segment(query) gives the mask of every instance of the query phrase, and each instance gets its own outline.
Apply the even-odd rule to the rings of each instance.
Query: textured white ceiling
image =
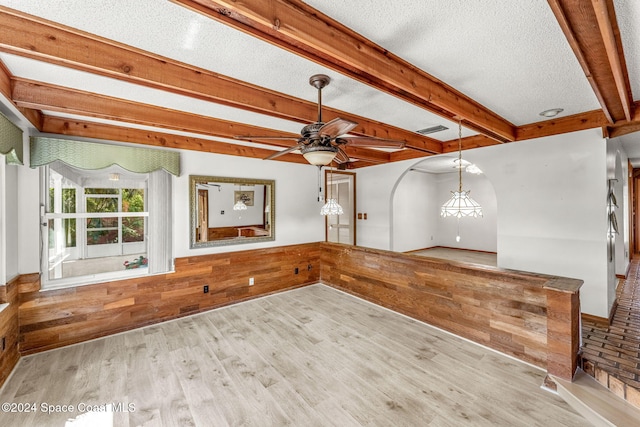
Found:
[[[624,52],[634,100],[640,99],[640,24],[640,1],[636,0],[616,0],[614,4],[616,12],[616,16],[621,33]]]
[[[546,0],[404,0],[400,3],[377,0],[307,0],[309,4],[474,99],[517,126],[542,120],[538,113],[549,108],[562,107],[565,115],[598,109],[599,105]],[[0,4],[222,74],[311,101],[316,101],[316,90],[307,84],[309,75],[327,73],[333,80],[322,94],[325,105],[412,131],[440,124],[450,129],[430,136],[444,141],[457,138],[457,125],[436,115],[221,24],[165,0],[68,0],[57,2],[42,0],[0,0]],[[300,124],[196,100],[5,54],[0,56],[14,75],[224,119],[293,132],[300,131]],[[638,60],[639,40],[640,1],[616,1],[634,96],[640,97],[640,64]],[[465,129],[463,136],[475,134]]]
[[[406,0],[394,3],[378,0],[308,0],[307,3],[346,25],[411,63],[457,89],[517,125],[544,120],[537,114],[544,110],[557,107],[564,108],[566,115],[599,108],[597,101],[546,0],[519,0],[515,1],[493,0]]]

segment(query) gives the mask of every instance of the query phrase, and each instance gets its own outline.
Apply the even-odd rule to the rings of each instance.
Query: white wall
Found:
[[[320,241],[324,241],[324,218],[319,214],[322,203],[317,201],[317,168],[310,165],[242,158],[237,156],[220,155],[189,151],[181,151],[181,176],[174,179],[174,250],[176,258],[203,254],[235,251],[296,244]],[[276,241],[206,248],[190,249],[189,217],[189,175],[205,175],[227,177],[239,177],[275,180],[275,237]]]
[[[391,210],[392,202],[391,195],[399,177],[418,161],[413,159],[404,161],[372,166],[361,169],[356,169],[357,179],[357,212],[367,213],[367,220],[357,220],[357,245],[361,246],[387,250],[391,249],[390,230],[390,221],[393,214]]]
[[[413,171],[406,174],[399,183],[393,195],[393,226],[392,230],[393,250],[403,252],[434,246],[439,238],[437,221],[439,214],[438,207],[433,201],[437,200],[438,188],[436,176],[432,174]]]
[[[437,175],[438,190],[437,195],[433,202],[436,208],[437,237],[434,246],[440,246],[492,252],[497,252],[497,217],[496,194],[490,181],[483,175],[478,175],[463,173],[463,190],[470,190],[469,196],[481,205],[483,212],[483,217],[475,218],[470,217],[458,219],[450,217],[445,218],[440,216],[440,206],[451,197],[451,191],[458,188],[458,176],[455,172]],[[456,238],[459,226],[461,241],[456,243]]]
[[[607,194],[606,145],[598,128],[574,133],[465,151],[464,158],[478,165],[494,187],[497,203],[497,241],[498,263],[499,267],[584,279],[581,295],[582,311],[601,317],[607,317],[612,303],[608,294],[606,199]],[[390,194],[396,181],[416,161],[412,160],[358,170],[358,211],[369,212],[370,222],[358,221],[359,245],[385,249],[389,249]]]
[[[483,207],[483,217],[479,218],[444,218],[440,216],[441,205],[451,197],[451,191],[458,188],[458,176],[456,172],[436,174],[410,170],[399,179],[395,191],[392,195],[393,201],[391,208],[393,225],[390,231],[392,236],[392,250],[402,252],[437,246],[443,246],[495,252],[497,247],[496,214],[496,198],[492,185],[485,176],[463,173],[464,190],[471,190],[471,196]],[[456,243],[459,225],[461,241]]]

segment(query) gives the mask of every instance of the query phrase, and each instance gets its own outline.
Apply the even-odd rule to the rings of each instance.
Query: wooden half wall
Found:
[[[311,243],[298,245],[180,258],[176,260],[175,273],[41,292],[38,274],[25,275],[5,286],[0,286],[0,296],[11,305],[0,312],[0,331],[6,338],[7,350],[2,353],[0,363],[0,385],[7,378],[21,354],[28,354],[88,340],[317,282],[332,286],[544,368],[552,375],[571,380],[576,368],[579,346],[579,289],[581,281],[444,261],[412,255],[327,243]],[[255,278],[255,286],[248,286],[250,276]],[[209,293],[202,292],[205,285],[209,285]]]
[[[582,281],[435,259],[418,256],[323,242],[321,254],[321,281],[373,302],[546,369],[549,374],[571,380],[577,367],[580,341],[579,318],[579,291]]]
[[[40,281],[21,285],[19,297],[20,353],[25,354],[46,350],[164,321],[288,289],[319,282],[319,243],[311,243],[281,247],[178,258],[175,263],[175,272],[132,279],[40,292]],[[249,286],[249,277],[254,277],[255,285]],[[205,285],[209,285],[209,292],[205,294],[203,290]]]
[[[18,344],[19,338],[18,303],[18,298],[19,276],[0,287],[0,387],[8,377],[17,363],[20,357]]]

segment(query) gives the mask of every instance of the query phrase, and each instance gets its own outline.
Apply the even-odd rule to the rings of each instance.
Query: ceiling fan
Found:
[[[236,136],[235,139],[252,140],[291,140],[297,143],[291,147],[268,156],[264,160],[270,160],[298,149],[309,163],[318,166],[329,165],[333,160],[340,165],[347,164],[351,160],[342,147],[348,144],[355,147],[378,148],[404,148],[404,141],[370,137],[345,136],[349,131],[356,127],[357,123],[346,119],[336,118],[325,124],[322,120],[322,89],[330,83],[330,77],[322,74],[317,74],[310,77],[309,84],[318,90],[318,117],[317,122],[305,125],[301,131],[301,137],[284,137]]]

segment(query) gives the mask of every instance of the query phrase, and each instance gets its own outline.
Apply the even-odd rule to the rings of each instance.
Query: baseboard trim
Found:
[[[413,250],[404,252],[404,253],[409,254],[422,251],[433,249],[447,249],[465,251],[490,254],[497,255],[497,252],[488,251],[471,249],[463,248],[457,248],[445,246],[441,246],[437,245],[439,246],[425,247],[427,248],[417,249]]]
[[[608,328],[610,324],[610,320],[607,318],[602,317],[589,314],[585,313],[581,313],[581,317],[584,324],[584,322],[592,323],[599,327],[606,328]]]

